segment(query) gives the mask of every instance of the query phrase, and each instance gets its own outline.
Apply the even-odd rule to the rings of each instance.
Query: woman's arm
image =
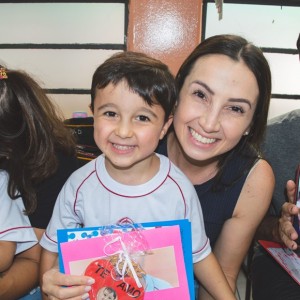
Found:
[[[264,160],[260,160],[251,170],[245,182],[232,216],[233,217],[225,222],[220,235],[213,250],[233,291],[236,291],[236,281],[242,263],[247,253],[253,239],[253,237],[258,226],[261,222],[269,207],[274,187],[275,180],[273,172],[269,164]]]
[[[1,274],[0,281],[0,300],[6,300],[17,299],[24,295],[38,285],[38,278],[39,260],[41,247],[37,244],[36,245],[25,251],[19,254],[14,257],[13,263],[9,269]]]
[[[221,268],[214,254],[210,253],[206,258],[194,264],[194,272],[197,278],[200,282],[202,286],[206,289],[205,296],[202,292],[201,296],[199,293],[199,299],[204,300],[213,299],[228,300],[232,299],[236,299],[231,289]]]
[[[5,271],[10,267],[13,262],[16,250],[16,244],[15,242],[7,241],[0,241],[0,254],[1,252],[0,259],[0,273],[4,272]]]

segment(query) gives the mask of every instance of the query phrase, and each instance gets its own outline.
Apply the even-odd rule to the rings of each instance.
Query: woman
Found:
[[[40,238],[50,219],[55,201],[62,186],[71,173],[77,168],[77,160],[75,154],[75,145],[71,133],[63,125],[62,118],[54,106],[36,81],[24,72],[5,69],[1,66],[0,89],[0,169],[5,170],[9,177],[7,187],[8,196],[14,201],[21,197],[24,203],[25,209],[24,214],[28,216],[31,224],[35,229],[36,237]],[[35,261],[23,259],[21,255],[16,255],[13,264],[8,270],[1,274],[0,281],[0,299],[16,299],[24,295],[38,284],[38,265],[40,253],[40,248],[38,244],[29,250],[35,253]],[[32,292],[28,299],[40,299],[41,295]]]
[[[166,143],[160,150],[170,158],[189,178],[197,190],[203,211],[206,232],[210,239],[213,250],[218,259],[231,287],[235,290],[237,277],[243,260],[248,250],[257,227],[268,209],[274,185],[274,178],[272,170],[268,163],[260,157],[259,146],[263,137],[266,125],[271,91],[271,76],[268,64],[261,51],[241,37],[226,35],[210,37],[200,44],[191,54],[182,65],[176,77],[179,94],[178,104],[174,117],[174,131],[169,133]],[[201,300],[206,293],[200,289]]]
[[[260,157],[259,147],[266,126],[271,90],[271,76],[268,63],[260,50],[239,36],[221,35],[209,38],[198,45],[182,65],[176,77],[179,93],[177,106],[174,116],[173,129],[160,146],[157,152],[167,155],[189,178],[195,186],[202,206],[206,231],[214,251],[233,291],[236,287],[236,281],[241,264],[248,250],[257,227],[268,209],[274,185],[274,177],[270,165]],[[81,295],[77,299],[84,298],[92,281],[85,277],[65,276],[52,269],[43,276],[43,288],[47,294],[65,299]],[[211,298],[204,290],[200,289],[201,300]],[[58,285],[73,285],[73,288],[62,290]]]

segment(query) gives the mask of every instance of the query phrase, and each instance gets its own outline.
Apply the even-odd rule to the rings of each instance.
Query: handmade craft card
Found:
[[[192,255],[191,232],[191,224],[189,220],[185,219],[179,220],[163,221],[155,222],[151,222],[139,224],[133,224],[136,226],[141,226],[145,229],[154,228],[159,228],[169,226],[179,226],[180,230],[181,238],[181,243],[184,259],[190,297],[190,299],[195,299],[194,286],[193,266]],[[99,237],[103,234],[103,226],[98,227],[90,227],[70,229],[66,229],[58,230],[58,239],[59,255],[60,271],[65,272],[61,253],[60,248],[60,244],[66,242],[89,239]],[[125,231],[129,228],[123,227],[122,230]],[[74,267],[77,265],[74,261]]]
[[[133,266],[128,270],[133,270],[132,275],[121,276],[122,272],[115,272],[116,269],[124,269],[124,264],[129,265],[133,264],[133,259],[126,260],[126,252],[128,255],[128,244],[130,248],[133,240],[132,236],[136,232],[125,232],[120,235],[115,232],[108,235],[60,243],[60,255],[65,273],[78,274],[87,274],[101,277],[105,282],[100,281],[99,286],[95,286],[94,294],[96,300],[96,294],[104,292],[101,288],[107,287],[111,289],[105,291],[113,294],[112,288],[121,299],[126,299],[135,296],[136,299],[144,299],[139,297],[141,294],[146,300],[167,299],[190,299],[189,290],[181,237],[180,226],[174,225],[175,226],[151,227],[142,231],[143,238],[147,241],[146,250],[145,254],[145,244],[139,242],[134,245],[136,254],[140,249],[145,255],[135,256],[134,263],[136,263],[141,267],[141,271]],[[120,261],[121,253],[124,258],[121,266],[117,266]],[[144,285],[140,287],[139,283]],[[143,288],[145,292],[143,295]]]

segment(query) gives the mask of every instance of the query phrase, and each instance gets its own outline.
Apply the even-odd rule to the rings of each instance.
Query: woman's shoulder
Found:
[[[238,204],[235,210],[235,215],[248,215],[249,217],[258,218],[260,215],[257,210],[258,208],[262,213],[261,217],[267,210],[270,204],[275,183],[275,179],[274,174],[271,167],[267,161],[263,159],[259,159],[256,163],[251,169],[247,177],[240,196],[239,199]]]
[[[248,181],[248,178],[252,177],[255,179],[257,179],[257,177],[264,179],[264,182],[273,181],[274,179],[274,175],[273,170],[271,166],[265,159],[261,158],[259,158],[250,170],[248,175],[247,178]]]

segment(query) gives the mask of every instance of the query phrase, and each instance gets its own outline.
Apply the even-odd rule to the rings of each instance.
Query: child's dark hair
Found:
[[[55,172],[58,166],[58,160],[56,156],[56,150],[66,154],[75,155],[75,142],[69,130],[64,126],[62,115],[50,100],[36,81],[24,71],[8,70],[0,66],[0,68],[5,77],[0,78],[0,168],[5,170],[9,173],[8,194],[13,200],[22,196],[27,214],[33,213],[37,205],[36,194],[36,186]]]
[[[151,106],[157,104],[161,105],[165,113],[165,120],[166,122],[172,113],[177,99],[177,93],[174,78],[166,65],[160,61],[141,53],[128,51],[115,54],[108,59],[96,69],[93,76],[91,90],[91,109],[94,113],[94,102],[97,89],[102,89],[111,83],[116,86],[120,81],[124,80],[127,82],[129,89],[144,99],[147,104]]]

